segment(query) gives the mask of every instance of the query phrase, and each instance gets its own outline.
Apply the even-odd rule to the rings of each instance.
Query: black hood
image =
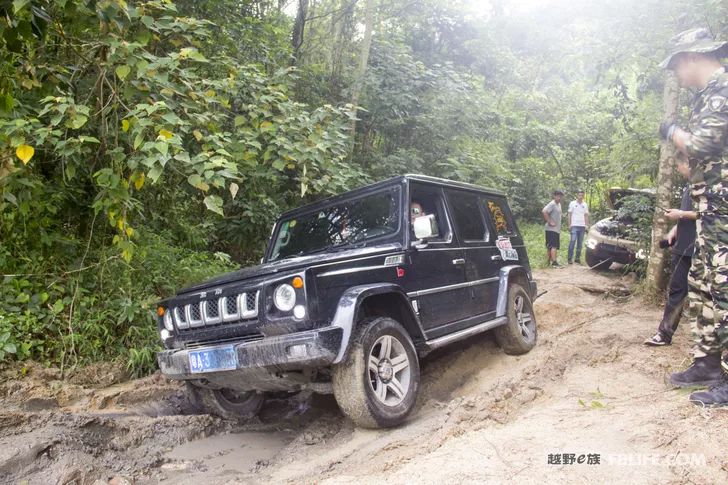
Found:
[[[236,271],[224,274],[196,285],[188,287],[179,291],[177,296],[189,293],[203,291],[209,288],[249,280],[253,282],[280,273],[284,274],[299,269],[303,269],[318,264],[334,262],[343,262],[348,259],[356,258],[401,249],[402,245],[398,243],[371,247],[355,248],[301,256],[265,263],[255,266],[242,268]]]

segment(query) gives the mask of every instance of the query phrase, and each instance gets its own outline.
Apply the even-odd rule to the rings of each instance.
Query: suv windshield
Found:
[[[284,219],[279,223],[269,261],[273,261],[288,257],[304,255],[342,246],[353,244],[397,233],[399,229],[400,197],[400,187],[394,187],[388,190],[338,204],[292,218]]]

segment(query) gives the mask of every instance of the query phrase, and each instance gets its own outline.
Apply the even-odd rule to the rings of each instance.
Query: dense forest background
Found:
[[[718,36],[728,38],[728,1],[622,0],[539,1],[477,0],[139,0],[0,0],[0,360],[30,358],[64,368],[103,359],[125,358],[135,374],[152,370],[158,338],[151,314],[154,302],[185,284],[259,259],[275,215],[287,208],[397,174],[414,172],[478,183],[507,191],[519,220],[536,222],[553,186],[563,187],[570,198],[577,187],[585,188],[593,208],[599,211],[605,186],[654,186],[659,151],[656,129],[661,117],[664,74],[658,67],[672,35],[687,28],[706,25]]]

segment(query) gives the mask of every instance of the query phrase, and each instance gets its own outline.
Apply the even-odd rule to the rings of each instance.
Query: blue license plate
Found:
[[[236,353],[233,347],[220,348],[196,351],[192,351],[188,354],[190,366],[191,373],[199,373],[233,369],[237,368],[237,358]]]

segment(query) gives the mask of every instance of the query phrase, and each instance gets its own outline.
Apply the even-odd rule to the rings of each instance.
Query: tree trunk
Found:
[[[340,15],[332,14],[331,27],[331,32],[333,43],[331,50],[331,74],[330,81],[331,91],[337,100],[341,99],[342,80],[343,78],[342,71],[345,60],[345,53],[349,51],[354,28],[354,13],[357,0],[343,0]]]
[[[300,49],[304,41],[304,33],[306,21],[308,13],[309,0],[298,0],[298,6],[297,15],[293,26],[292,39],[293,57],[291,63],[293,65],[297,65]]]
[[[662,142],[660,148],[660,157],[657,180],[656,208],[655,207],[650,255],[647,271],[647,280],[649,287],[655,290],[664,290],[667,285],[666,265],[668,260],[667,251],[659,248],[659,241],[664,239],[669,229],[669,221],[664,216],[664,208],[670,207],[672,201],[673,183],[673,168],[675,164],[673,148],[668,142]],[[675,119],[677,114],[679,90],[677,80],[672,72],[668,71],[664,89],[664,119]]]
[[[373,19],[373,4],[374,0],[366,0],[365,9],[365,29],[360,52],[360,62],[356,74],[352,93],[351,102],[353,113],[350,128],[350,155],[352,155],[354,150],[356,130],[356,117],[358,109],[359,98],[367,68],[369,55],[372,41]]]

